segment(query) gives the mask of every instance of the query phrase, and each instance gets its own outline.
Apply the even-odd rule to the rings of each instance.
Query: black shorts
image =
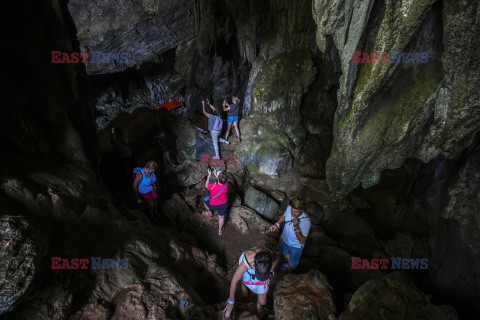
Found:
[[[215,211],[213,210],[218,210],[218,215],[220,216],[224,216],[226,214],[228,207],[228,203],[227,203],[220,205],[215,206],[210,204],[209,202],[206,203],[210,210]]]

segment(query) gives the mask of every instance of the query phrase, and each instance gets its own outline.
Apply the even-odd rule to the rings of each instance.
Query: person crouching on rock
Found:
[[[208,168],[208,176],[205,183],[205,187],[210,191],[210,196],[206,196],[204,199],[204,205],[207,210],[201,213],[204,215],[209,216],[213,215],[211,211],[218,210],[218,217],[219,221],[218,230],[218,235],[222,235],[224,228],[224,216],[226,213],[228,206],[227,194],[228,192],[228,186],[227,177],[225,173],[221,171],[217,171],[214,169]],[[217,182],[213,183],[210,183],[210,177],[212,173],[215,175]]]
[[[285,225],[279,241],[279,250],[285,257],[287,263],[282,264],[281,270],[291,269],[290,270],[294,269],[298,266],[301,255],[311,227],[311,223],[307,214],[303,211],[304,205],[303,201],[297,198],[291,201],[285,212],[277,222],[269,228],[270,233],[276,231],[274,230],[280,229],[281,224],[285,221]]]
[[[157,187],[156,184],[156,177],[154,172],[158,167],[158,163],[154,161],[150,161],[136,174],[133,186],[134,192],[136,196],[138,203],[145,201],[148,207],[148,213],[151,220],[155,223],[156,218],[157,217],[153,214],[157,212],[157,200],[158,196],[156,192]]]
[[[232,279],[230,289],[230,294],[224,312],[225,317],[230,317],[235,301],[235,293],[237,285],[240,279],[242,279],[243,285],[257,295],[257,310],[259,314],[262,313],[262,307],[266,304],[267,294],[269,288],[270,280],[274,273],[273,271],[279,260],[279,256],[277,256],[272,252],[264,248],[252,248],[242,253],[239,260],[239,264]]]

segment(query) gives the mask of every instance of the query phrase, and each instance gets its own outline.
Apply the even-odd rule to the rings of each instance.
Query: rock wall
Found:
[[[125,70],[130,67],[138,67],[146,61],[155,61],[164,52],[193,37],[194,10],[193,1],[182,0],[168,1],[155,0],[151,1],[93,1],[68,1],[68,9],[75,23],[81,51],[90,53],[90,61],[86,66],[87,74],[96,74],[118,72]],[[107,61],[103,55],[109,53],[118,54],[119,58],[114,63]],[[100,58],[101,62],[93,62]],[[125,55],[124,59],[120,54]]]
[[[378,182],[382,171],[388,168],[399,168],[405,159],[413,157],[428,161],[441,154],[447,157],[455,157],[471,143],[473,136],[478,129],[477,91],[473,91],[478,84],[478,64],[471,59],[478,55],[478,22],[474,17],[478,3],[457,1],[413,1],[407,5],[394,1],[388,1],[384,4],[372,1],[364,1],[358,4],[347,1],[320,1],[314,1],[314,16],[317,23],[317,42],[320,49],[324,49],[328,39],[332,38],[341,60],[342,72],[334,125],[334,143],[331,155],[327,163],[327,175],[329,182],[340,198],[360,184],[366,188]],[[429,52],[428,62],[423,64],[382,63],[356,64],[350,63],[352,51],[373,52]]]
[[[13,151],[24,153],[42,160],[75,162],[96,167],[98,153],[97,140],[95,135],[93,117],[93,106],[87,95],[88,81],[80,64],[52,64],[50,51],[54,50],[71,51],[77,50],[78,46],[70,37],[69,21],[64,17],[60,3],[56,1],[36,2],[27,8],[22,7],[23,2],[19,2],[14,5],[24,11],[22,23],[12,22],[15,27],[5,37],[5,52],[8,63],[3,70],[9,76],[9,80],[3,83],[3,88],[7,94],[0,120],[0,137],[3,155]],[[8,157],[2,158],[6,162]]]

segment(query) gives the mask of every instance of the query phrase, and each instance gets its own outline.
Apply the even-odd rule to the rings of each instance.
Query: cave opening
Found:
[[[411,1],[407,3],[368,1],[349,5],[339,0],[258,1],[204,0],[132,1],[16,1],[16,13],[7,18],[10,27],[3,31],[6,59],[3,83],[5,102],[0,115],[0,318],[5,319],[224,319],[224,309],[231,310],[231,279],[242,281],[235,289],[232,319],[472,319],[478,314],[480,297],[480,166],[480,69],[476,61],[480,48],[480,28],[477,17],[478,1]],[[265,302],[260,294],[243,295],[242,285],[254,286],[262,265],[253,256],[259,252],[278,262],[269,281]]]

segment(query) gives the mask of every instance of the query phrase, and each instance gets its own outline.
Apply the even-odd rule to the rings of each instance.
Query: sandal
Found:
[[[224,228],[223,226],[221,230],[218,234],[220,236],[223,234]]]
[[[202,215],[207,216],[212,216],[212,212],[210,211],[204,211],[203,210]]]

